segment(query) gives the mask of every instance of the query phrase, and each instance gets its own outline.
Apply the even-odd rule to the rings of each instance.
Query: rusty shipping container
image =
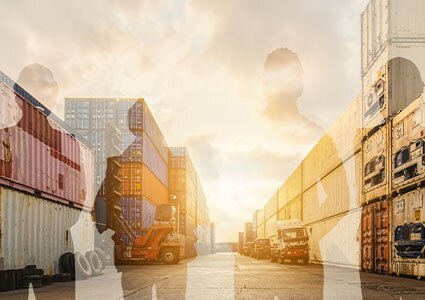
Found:
[[[423,251],[425,244],[425,210],[424,205],[425,189],[419,189],[399,196],[393,199],[391,230],[393,249],[392,254],[391,273],[399,275],[410,275],[420,278],[425,276],[425,256]]]
[[[390,209],[388,200],[381,200],[381,201],[362,207],[361,238],[361,267],[363,271],[387,274],[389,272],[390,260],[390,231],[389,227],[390,223]]]
[[[329,174],[323,178],[316,184],[304,192],[302,196],[302,220],[307,224],[335,216],[336,215],[345,213],[360,206],[361,190],[361,153],[356,154]]]
[[[93,170],[93,154],[84,143],[84,139],[72,130],[62,121],[28,93],[4,74],[0,72],[0,101],[2,105],[2,115],[19,116],[14,122],[5,123],[0,131],[0,180],[2,185],[7,185],[14,188],[41,196],[61,203],[74,205],[81,208],[91,206],[94,190],[93,181],[94,177]],[[7,117],[1,121],[8,121]]]
[[[390,159],[390,124],[388,123],[378,128],[373,134],[364,140],[362,148],[363,184],[363,202],[367,203],[374,200],[384,198],[389,194]]]
[[[392,127],[393,132],[392,137],[392,179],[391,186],[393,191],[400,191],[400,189],[409,186],[416,187],[425,177],[425,103],[422,95],[401,112],[393,118]]]
[[[70,251],[78,251],[83,253],[94,248],[94,228],[91,218],[91,211],[75,208],[5,187],[0,187],[0,270],[25,268],[25,266],[35,264],[38,268],[42,268],[47,275],[52,275],[59,272],[58,262],[61,255]]]
[[[310,261],[324,263],[340,265],[355,268],[360,268],[360,243],[358,237],[358,233],[360,228],[361,210],[359,209],[355,209],[327,219],[317,221],[308,225],[308,231],[310,235],[309,243],[310,249]]]

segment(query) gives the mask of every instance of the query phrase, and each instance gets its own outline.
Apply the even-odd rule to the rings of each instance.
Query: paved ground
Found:
[[[34,293],[22,290],[4,293],[0,293],[0,299],[69,299],[116,299],[124,297],[130,299],[278,299],[425,299],[425,281],[364,273],[349,269],[311,264],[306,266],[291,264],[280,265],[271,263],[267,260],[258,260],[230,253],[220,253],[183,261],[177,265],[167,266],[159,264],[155,265],[129,266],[120,267],[119,272],[114,268],[108,268],[104,275],[84,281],[76,282],[74,295],[74,283],[57,283],[34,290]]]

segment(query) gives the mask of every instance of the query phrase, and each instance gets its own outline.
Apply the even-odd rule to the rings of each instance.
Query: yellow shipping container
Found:
[[[301,194],[302,190],[302,167],[303,166],[299,165],[288,178],[283,185],[279,188],[278,193],[278,210],[279,210],[289,202],[291,201]]]
[[[168,190],[154,174],[143,164],[142,171],[142,182],[143,196],[144,196],[157,205],[160,204],[168,204]]]
[[[278,200],[277,202],[278,195],[277,191],[271,198],[264,208],[265,216],[265,220],[269,219],[271,216],[277,213],[277,208]]]
[[[277,226],[277,214],[273,214],[265,223],[265,237],[268,238],[275,239],[277,235],[276,224]]]
[[[288,203],[283,207],[279,209],[278,214],[278,220],[297,219],[302,220],[302,201],[301,194],[294,199]]]
[[[303,220],[306,224],[319,220],[328,218],[345,212],[352,209],[359,207],[361,202],[361,155],[358,153],[347,161],[305,192],[302,197]]]

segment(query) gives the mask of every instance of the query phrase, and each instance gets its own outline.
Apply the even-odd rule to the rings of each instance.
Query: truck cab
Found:
[[[253,253],[252,257],[257,258],[270,258],[271,240],[267,238],[257,238],[254,242],[254,246]]]
[[[309,237],[307,233],[306,226],[299,220],[285,220],[283,221],[278,221],[277,224],[278,246],[277,245],[278,257],[278,262],[283,264],[286,260],[290,260],[293,264],[301,260],[305,264],[309,264]]]

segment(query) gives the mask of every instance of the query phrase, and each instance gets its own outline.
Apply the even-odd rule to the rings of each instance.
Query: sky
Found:
[[[187,0],[124,0],[120,1],[98,0],[59,1],[55,0],[0,0],[0,13],[1,25],[0,70],[16,80],[24,67],[33,63],[43,64],[52,71],[63,97],[92,96],[142,97],[146,99],[169,145],[176,146],[187,146],[205,191],[212,221],[217,225],[217,241],[237,241],[237,231],[242,231],[244,222],[252,221],[254,211],[262,207],[312,148],[322,134],[344,110],[360,91],[360,15],[368,0],[288,0],[264,1],[242,0],[227,1]],[[306,122],[296,118],[279,119],[271,116],[265,81],[265,60],[275,49],[288,49],[296,54],[302,66],[302,88],[296,102],[297,112]],[[52,109],[59,115],[63,115],[63,102]],[[285,110],[285,102],[280,102],[271,111]]]

